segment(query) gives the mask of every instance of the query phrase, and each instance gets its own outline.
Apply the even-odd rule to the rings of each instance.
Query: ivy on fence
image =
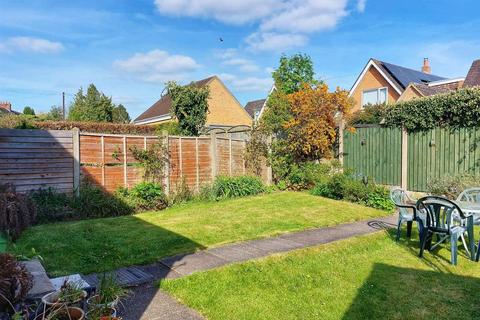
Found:
[[[411,132],[426,131],[439,127],[448,127],[452,129],[480,127],[480,88],[465,88],[445,94],[441,94],[399,103],[393,105],[386,110],[385,117],[385,124],[392,127],[402,127]]]

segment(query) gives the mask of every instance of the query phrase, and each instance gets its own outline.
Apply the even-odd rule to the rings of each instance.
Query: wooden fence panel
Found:
[[[72,192],[74,188],[74,161],[73,157],[74,149],[72,131],[40,130],[30,130],[0,129],[0,183],[9,183],[15,186],[17,191],[21,192],[25,192],[42,188],[54,188],[62,192]]]
[[[374,179],[377,183],[391,185],[400,185],[401,181],[401,130],[388,128],[374,127],[359,127],[353,132],[345,131],[344,136],[344,164],[345,168],[351,169],[356,173],[362,176],[366,176]]]
[[[443,177],[457,175],[463,173],[480,174],[480,152],[478,147],[480,136],[480,130],[463,128],[455,130],[440,128],[424,132],[409,134],[408,141],[408,189],[414,191],[425,191],[429,181]]]

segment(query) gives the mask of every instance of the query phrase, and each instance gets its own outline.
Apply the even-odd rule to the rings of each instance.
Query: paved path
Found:
[[[183,277],[192,273],[211,269],[230,264],[268,256],[272,254],[323,244],[352,237],[371,233],[395,226],[398,217],[392,215],[387,217],[362,221],[334,226],[284,234],[274,237],[231,244],[194,253],[165,258],[155,264],[138,267],[158,280]],[[168,295],[158,289],[155,283],[147,283],[133,289],[134,293],[125,304],[128,310],[121,312],[124,320],[153,319],[203,319],[198,313],[180,304]]]

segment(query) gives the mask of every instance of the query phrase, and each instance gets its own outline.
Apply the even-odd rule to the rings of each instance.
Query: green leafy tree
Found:
[[[92,84],[90,84],[85,95],[82,88],[80,89],[75,96],[74,100],[69,110],[68,120],[74,121],[97,122],[112,122],[112,115],[115,105],[113,104],[111,99],[101,92]]]
[[[125,107],[121,104],[119,104],[113,108],[112,115],[112,121],[115,123],[130,123],[131,119]]]
[[[58,121],[63,120],[63,111],[62,107],[58,106],[53,106],[49,109],[51,110],[46,114],[46,118],[47,120]]]
[[[295,54],[294,56],[288,57],[284,55],[280,58],[280,65],[272,74],[276,89],[286,94],[290,94],[299,91],[302,87],[303,84],[316,84],[317,82],[314,77],[315,75],[312,59],[306,54]]]
[[[193,136],[198,136],[205,126],[208,110],[208,103],[209,91],[208,87],[197,87],[192,83],[186,86],[181,86],[172,81],[167,83],[166,90],[172,101],[171,108],[171,113],[178,122],[182,134]]]
[[[26,106],[23,110],[23,114],[26,115],[35,116],[35,112],[34,109],[28,106]]]

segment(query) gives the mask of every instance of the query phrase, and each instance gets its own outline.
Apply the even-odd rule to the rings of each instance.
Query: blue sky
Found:
[[[0,0],[0,100],[10,100],[17,111],[28,105],[34,107],[36,111],[48,111],[50,107],[61,103],[61,92],[66,91],[68,104],[77,90],[92,83],[118,103],[123,103],[134,118],[158,99],[167,80],[175,80],[184,83],[218,74],[243,105],[250,100],[265,97],[271,84],[271,71],[276,67],[281,54],[306,53],[312,57],[318,78],[324,79],[332,87],[339,86],[349,89],[370,56],[419,70],[424,56],[430,58],[432,73],[447,77],[464,76],[473,60],[480,58],[480,4],[479,0],[463,1],[432,0],[428,1],[340,0],[160,0],[50,1],[46,0],[14,1]]]

